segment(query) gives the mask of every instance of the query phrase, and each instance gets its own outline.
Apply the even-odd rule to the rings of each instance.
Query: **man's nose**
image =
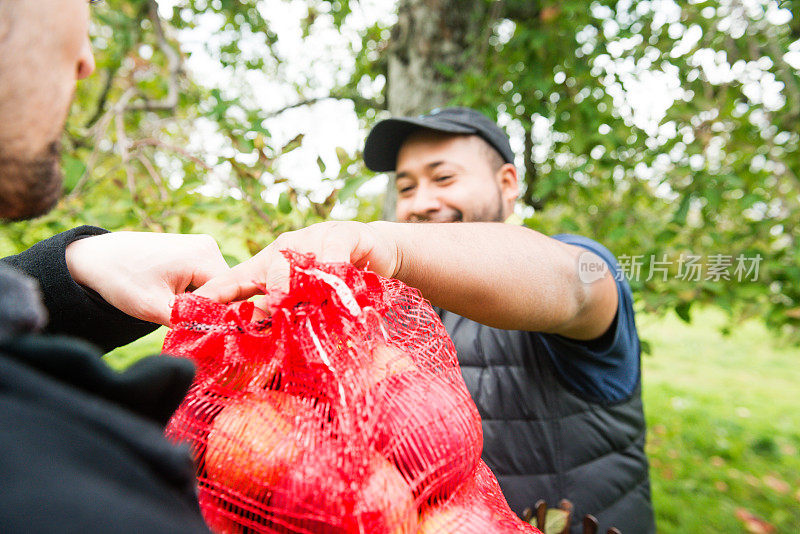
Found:
[[[417,193],[414,197],[411,207],[412,214],[421,216],[425,216],[438,211],[442,208],[442,203],[439,197],[434,192],[429,190],[428,188],[420,187]]]
[[[78,59],[77,66],[77,71],[76,75],[78,80],[85,79],[93,73],[95,69],[95,62],[91,47],[90,39],[89,41],[88,35],[85,40]]]

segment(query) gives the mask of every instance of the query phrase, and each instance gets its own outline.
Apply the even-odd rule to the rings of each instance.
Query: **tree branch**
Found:
[[[382,109],[381,104],[376,100],[363,97],[359,95],[341,95],[332,94],[324,96],[305,99],[278,109],[265,114],[265,118],[273,118],[289,110],[305,106],[312,105],[325,100],[349,100],[356,104],[366,105],[380,109]]]
[[[139,202],[134,176],[130,165],[129,142],[124,130],[123,114],[118,114],[115,121],[117,138],[117,146],[125,173],[126,177],[126,183],[134,203]]]
[[[160,16],[158,13],[158,5],[156,0],[148,0],[148,4],[149,8],[148,15],[153,25],[154,32],[159,49],[163,52],[167,60],[169,75],[167,79],[168,87],[168,94],[164,99],[157,101],[150,101],[146,99],[142,102],[138,102],[127,107],[127,111],[171,111],[175,109],[178,103],[178,81],[179,77],[183,72],[183,66],[181,57],[167,41]]]
[[[771,54],[777,70],[779,79],[783,80],[787,95],[787,99],[790,104],[790,119],[795,119],[800,117],[800,88],[796,77],[792,75],[791,69],[787,63],[783,60],[783,53],[780,49],[776,40],[767,38],[767,47]]]
[[[544,206],[544,199],[539,199],[534,196],[534,191],[538,176],[538,170],[533,158],[533,151],[532,126],[525,128],[524,151],[523,150],[526,189],[523,195],[523,201],[528,205],[532,207],[536,210],[541,210]]]
[[[138,149],[144,146],[149,146],[158,147],[178,154],[188,159],[207,171],[213,171],[212,167],[196,156],[193,155],[183,148],[169,144],[154,138],[146,138],[142,139],[136,140],[131,143],[131,149]]]
[[[74,198],[79,192],[84,185],[92,171],[99,155],[100,149],[100,145],[99,141],[105,137],[113,119],[118,116],[124,113],[127,105],[134,94],[134,90],[130,88],[122,94],[120,98],[111,109],[102,114],[101,118],[91,127],[90,134],[95,140],[93,149],[88,159],[84,172],[77,182],[67,197],[69,199]]]
[[[504,7],[505,1],[503,0],[495,0],[490,7],[487,18],[484,25],[484,31],[480,43],[479,58],[483,58],[484,65],[488,62],[487,53],[491,36],[494,30],[495,22],[499,19]]]
[[[118,69],[116,68],[112,70],[105,71],[106,77],[104,87],[97,104],[95,112],[85,125],[85,128],[91,129],[103,115],[110,91],[112,87],[116,73]]]
[[[159,192],[159,197],[162,202],[167,202],[169,197],[163,181],[153,165],[145,155],[140,152],[137,154],[137,158],[152,179]]]

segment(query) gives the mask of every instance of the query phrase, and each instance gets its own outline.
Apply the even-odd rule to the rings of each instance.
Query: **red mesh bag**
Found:
[[[163,352],[192,359],[198,367],[195,382],[166,428],[169,439],[190,443],[196,460],[201,510],[212,531],[225,532],[406,534],[417,532],[420,514],[469,499],[477,490],[498,529],[508,521],[522,528],[526,525],[511,513],[493,477],[486,483],[486,468],[479,465],[482,446],[481,420],[461,377],[454,348],[437,315],[419,293],[401,283],[346,264],[321,264],[309,256],[286,252],[290,267],[290,291],[270,298],[270,318],[256,321],[252,302],[223,305],[188,294],[178,298],[171,317],[174,328],[166,337]],[[496,532],[535,532],[529,530],[504,530]],[[440,530],[467,533],[472,530]]]
[[[489,534],[542,533],[533,526],[520,520],[509,507],[494,475],[484,462],[480,461],[473,475],[466,481],[448,498],[442,501],[427,503],[421,507],[417,534]]]

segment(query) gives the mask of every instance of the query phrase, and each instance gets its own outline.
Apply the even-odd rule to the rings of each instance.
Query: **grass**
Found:
[[[773,525],[778,533],[800,533],[800,351],[795,347],[785,347],[772,341],[772,335],[756,322],[743,324],[727,337],[718,332],[725,317],[715,310],[707,309],[696,314],[690,326],[673,316],[659,317],[640,315],[638,321],[641,335],[651,343],[653,354],[643,358],[643,379],[646,415],[649,427],[648,454],[650,458],[653,498],[659,533],[734,533],[760,532],[753,523],[750,531],[738,516],[743,510]],[[106,356],[114,367],[123,368],[142,355],[157,352],[166,330],[162,329]]]
[[[800,368],[800,350],[773,343],[771,334],[758,322],[744,323],[729,336],[720,335],[718,327],[725,321],[723,315],[715,310],[703,310],[689,326],[673,316],[662,318],[643,316],[639,318],[640,334],[651,342],[654,354],[643,358],[643,380],[646,415],[649,427],[648,454],[650,458],[653,495],[659,532],[704,533],[752,533],[736,515],[744,510],[776,527],[775,532],[800,532]]]
[[[116,369],[121,370],[126,368],[133,363],[144,356],[159,353],[163,344],[164,338],[167,332],[167,328],[162,327],[154,332],[128,345],[116,349],[105,355],[106,360],[110,366]]]

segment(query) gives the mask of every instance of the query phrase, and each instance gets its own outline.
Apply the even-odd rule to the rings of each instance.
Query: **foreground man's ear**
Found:
[[[500,188],[504,202],[511,205],[513,210],[513,205],[519,195],[519,179],[516,167],[510,163],[506,163],[497,171],[495,177]]]

